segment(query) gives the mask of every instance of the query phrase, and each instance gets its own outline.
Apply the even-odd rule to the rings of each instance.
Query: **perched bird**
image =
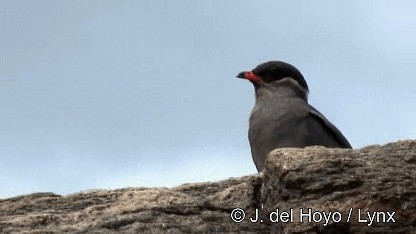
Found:
[[[255,93],[255,105],[251,113],[249,120],[249,130],[248,134],[253,160],[259,172],[263,170],[266,156],[269,152],[276,148],[291,147],[300,148],[317,145],[332,148],[351,148],[350,144],[340,131],[316,109],[308,104],[307,96],[309,91],[308,86],[303,76],[298,69],[287,63],[279,61],[269,61],[259,65],[251,71],[245,71],[238,74],[237,77],[247,79],[254,85]]]

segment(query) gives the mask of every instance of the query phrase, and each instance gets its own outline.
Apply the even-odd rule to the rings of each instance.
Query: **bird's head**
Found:
[[[280,61],[269,61],[259,65],[251,71],[244,71],[238,74],[236,77],[246,79],[252,82],[256,89],[266,84],[281,80],[285,78],[289,78],[295,80],[301,87],[305,89],[306,93],[309,90],[306,82],[303,76],[297,68],[287,63]]]

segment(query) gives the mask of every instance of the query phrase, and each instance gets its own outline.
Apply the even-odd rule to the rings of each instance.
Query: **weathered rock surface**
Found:
[[[174,188],[131,188],[112,190],[97,190],[62,196],[51,193],[37,193],[0,200],[0,233],[60,233],[64,232],[77,233],[112,233],[116,232],[133,233],[205,233],[209,232],[292,233],[416,233],[416,141],[400,141],[382,146],[370,146],[358,150],[342,149],[328,149],[321,147],[312,147],[304,149],[280,149],[272,152],[267,159],[265,171],[259,174],[210,183],[185,184]],[[239,223],[232,222],[230,215],[234,208],[242,208],[246,213],[245,219]],[[300,224],[300,208],[304,214],[308,212],[307,208],[311,208],[312,219],[310,223],[306,214]],[[377,212],[371,226],[366,212]],[[326,224],[322,211],[328,216],[330,211],[334,219]],[[255,218],[256,207],[259,212],[259,220],[254,223],[250,222],[250,217]],[[279,209],[280,219],[278,223],[272,222],[269,218],[276,219],[276,209]],[[314,222],[313,217],[316,221],[322,216],[321,223]],[[351,210],[350,222],[346,221]],[[283,223],[287,219],[294,222]],[[238,219],[241,213],[235,213]]]
[[[173,233],[184,232],[188,233],[201,232],[235,232],[241,230],[249,231],[266,230],[266,227],[260,228],[249,225],[242,225],[234,224],[230,219],[230,211],[236,207],[253,210],[255,205],[255,190],[259,190],[261,181],[258,176],[249,176],[236,179],[229,179],[221,182],[211,183],[185,184],[171,189],[163,188],[133,188],[119,189],[110,191],[106,190],[91,191],[62,196],[51,193],[39,193],[0,200],[0,233],[23,231],[38,233],[50,232],[54,233],[73,232],[114,233],[114,232],[159,233],[169,232]]]
[[[403,141],[382,146],[369,146],[359,150],[343,149],[328,149],[321,147],[313,147],[306,149],[289,149],[273,151],[266,160],[266,168],[264,172],[261,202],[263,202],[267,214],[278,208],[286,211],[292,209],[294,213],[294,223],[283,224],[283,229],[288,232],[318,232],[328,229],[335,229],[338,234],[340,230],[369,233],[416,233],[416,141]],[[340,212],[334,216],[337,220],[341,218],[340,222],[324,226],[325,220],[319,224],[313,221],[308,223],[308,215],[304,215],[301,223],[300,211],[302,207],[302,213],[308,213],[310,207],[312,215],[319,210],[321,215],[315,215],[317,221],[324,212],[328,215],[335,212]],[[372,223],[370,219],[373,214],[375,218]],[[349,223],[346,222],[350,213]],[[370,211],[370,217],[366,213]]]

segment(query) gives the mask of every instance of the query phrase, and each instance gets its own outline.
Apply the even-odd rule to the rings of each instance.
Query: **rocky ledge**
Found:
[[[282,233],[416,233],[416,140],[391,143],[381,146],[377,145],[356,149],[329,149],[322,147],[310,147],[303,149],[281,149],[271,152],[267,158],[265,170],[259,174],[213,182],[186,184],[172,188],[129,188],[113,190],[95,190],[63,196],[51,193],[37,193],[0,200],[0,233],[112,233],[116,232],[135,233],[196,233],[219,232]]]

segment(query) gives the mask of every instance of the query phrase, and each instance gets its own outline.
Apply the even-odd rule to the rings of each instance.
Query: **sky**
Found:
[[[310,88],[309,103],[315,107],[342,131],[354,148],[416,138],[416,78],[416,5],[411,1],[368,1],[362,2],[340,1],[198,1],[190,0],[170,1],[166,0],[116,1],[36,1],[2,0],[0,6],[0,199],[35,192],[52,192],[63,195],[90,189],[112,189],[126,187],[170,187],[186,183],[222,180],[256,173],[247,137],[249,115],[254,103],[254,91],[251,83],[234,77],[241,71],[250,70],[260,63],[272,60],[279,60],[291,63],[302,72]]]

